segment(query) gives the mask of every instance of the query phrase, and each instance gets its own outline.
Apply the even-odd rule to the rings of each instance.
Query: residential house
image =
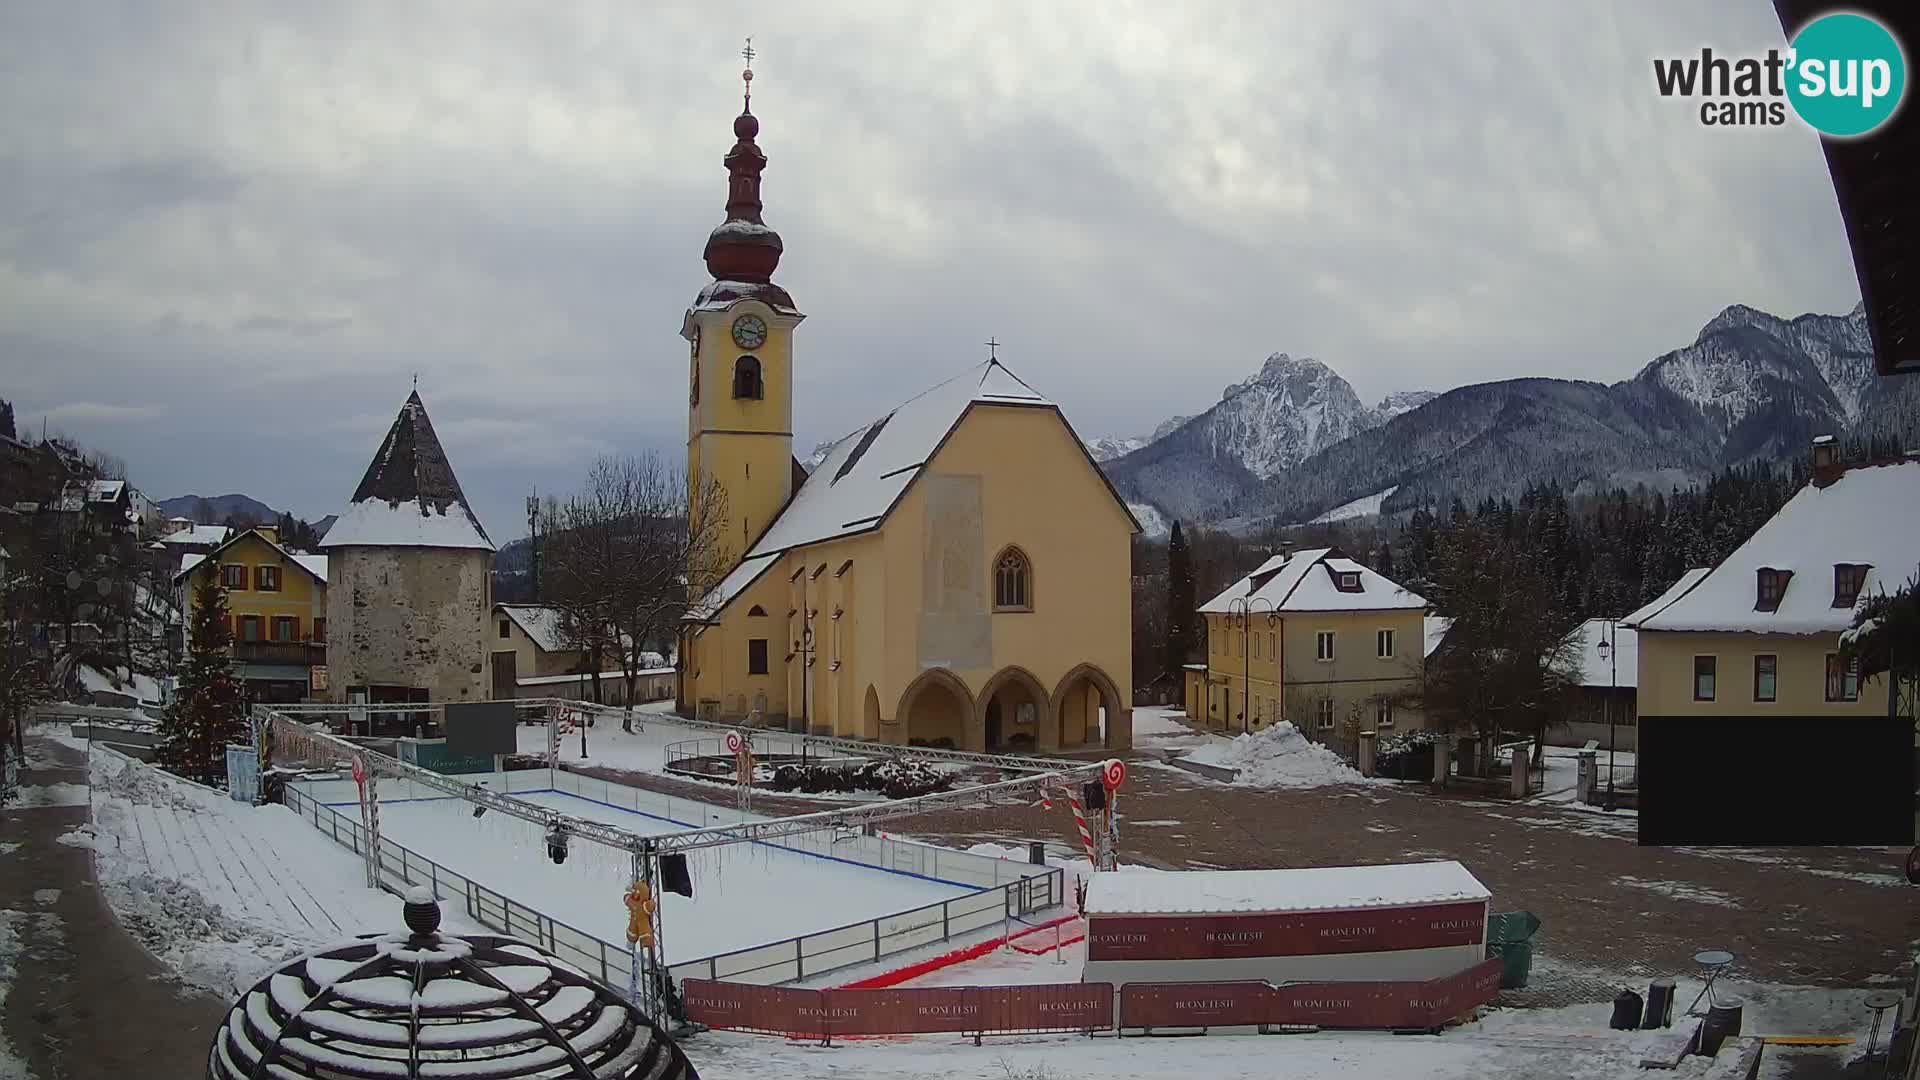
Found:
[[[1637,633],[1614,619],[1594,618],[1581,623],[1568,636],[1578,650],[1563,673],[1572,687],[1565,712],[1545,729],[1545,741],[1548,745],[1580,747],[1593,740],[1602,749],[1632,750],[1636,744]]]
[[[1275,555],[1199,608],[1206,625],[1207,656],[1204,688],[1194,686],[1188,705],[1189,715],[1215,731],[1255,731],[1284,718],[1306,735],[1352,754],[1361,729],[1385,733],[1426,726],[1415,700],[1429,641],[1425,599],[1329,547]]]
[[[1624,627],[1638,630],[1638,707],[1642,727],[1700,717],[1773,717],[1817,720],[1888,715],[1887,679],[1864,680],[1838,657],[1839,635],[1851,625],[1857,604],[1876,593],[1898,591],[1920,565],[1920,458],[1850,466],[1840,463],[1831,437],[1816,440],[1813,479],[1747,541],[1716,567],[1692,573],[1658,600],[1623,620]]]
[[[187,555],[174,581],[189,628],[198,602],[198,586],[216,572],[226,588],[236,672],[256,702],[299,702],[312,696],[326,666],[328,557],[295,553],[281,547],[275,527],[259,526],[236,534],[204,555]]]
[[[560,608],[535,604],[497,603],[493,609],[493,630],[489,657],[494,699],[558,697],[593,701],[593,666],[586,651],[569,642]],[[673,698],[675,668],[657,652],[641,652],[634,694],[635,703]],[[610,653],[600,658],[599,702],[621,706],[627,699],[620,657]]]
[[[223,525],[188,525],[162,536],[158,541],[177,562],[177,567],[184,568],[187,556],[202,556],[228,541],[234,531]]]

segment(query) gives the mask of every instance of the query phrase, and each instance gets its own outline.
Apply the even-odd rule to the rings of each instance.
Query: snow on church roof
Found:
[[[709,619],[764,572],[779,552],[876,528],[966,412],[974,403],[1053,407],[1052,403],[992,358],[920,394],[835,443],[783,511],[737,567],[689,615]]]
[[[330,528],[319,545],[323,548],[365,546],[469,548],[490,551],[495,550],[465,498],[416,390],[406,401],[355,492],[350,506]]]
[[[1850,626],[1856,605],[1833,607],[1835,564],[1870,565],[1859,599],[1899,589],[1920,568],[1920,550],[1913,539],[1920,534],[1920,459],[1894,463],[1850,467],[1825,488],[1809,484],[1724,561],[1700,577],[1693,587],[1652,614],[1635,613],[1638,628],[1648,631],[1706,631],[1805,634],[1838,633]],[[1755,610],[1759,569],[1792,572],[1775,611]]]
[[[1266,610],[1267,603],[1279,613],[1314,611],[1424,609],[1428,601],[1396,583],[1338,553],[1337,549],[1321,548],[1273,556],[1200,607],[1202,613],[1229,614],[1240,609],[1235,601],[1246,600],[1257,612]],[[1353,592],[1339,590],[1328,569],[1336,573],[1358,573],[1361,591]]]

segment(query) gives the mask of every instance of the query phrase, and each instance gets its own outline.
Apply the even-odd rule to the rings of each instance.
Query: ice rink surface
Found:
[[[853,864],[762,843],[743,843],[688,853],[695,896],[664,895],[661,918],[667,963],[677,963],[829,929],[970,894],[976,888]],[[380,822],[382,836],[560,922],[611,942],[624,942],[627,913],[622,897],[632,876],[629,854],[574,837],[563,866],[551,863],[540,827],[496,812],[474,819],[472,802],[450,798],[381,803]],[[649,835],[680,831],[690,826],[604,804],[563,792],[547,791],[515,796],[566,814]]]

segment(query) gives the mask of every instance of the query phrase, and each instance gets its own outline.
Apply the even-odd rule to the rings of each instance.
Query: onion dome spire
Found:
[[[768,283],[784,249],[780,236],[763,223],[759,180],[768,160],[755,143],[760,121],[751,113],[751,62],[755,54],[749,37],[742,53],[748,64],[743,73],[743,111],[732,124],[736,142],[723,161],[730,177],[725,221],[711,233],[704,252],[707,268],[716,280]]]

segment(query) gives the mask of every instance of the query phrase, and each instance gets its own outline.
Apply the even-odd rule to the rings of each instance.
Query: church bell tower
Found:
[[[755,143],[760,121],[751,113],[752,47],[748,39],[742,113],[732,123],[736,141],[723,161],[730,178],[725,220],[710,233],[703,255],[713,281],[701,291],[683,319],[682,335],[690,344],[688,475],[690,496],[699,507],[711,489],[724,495],[723,524],[717,531],[729,553],[728,564],[737,563],[786,505],[794,489],[791,333],[804,318],[786,291],[771,281],[783,250],[781,237],[763,222],[760,183],[767,159]]]

